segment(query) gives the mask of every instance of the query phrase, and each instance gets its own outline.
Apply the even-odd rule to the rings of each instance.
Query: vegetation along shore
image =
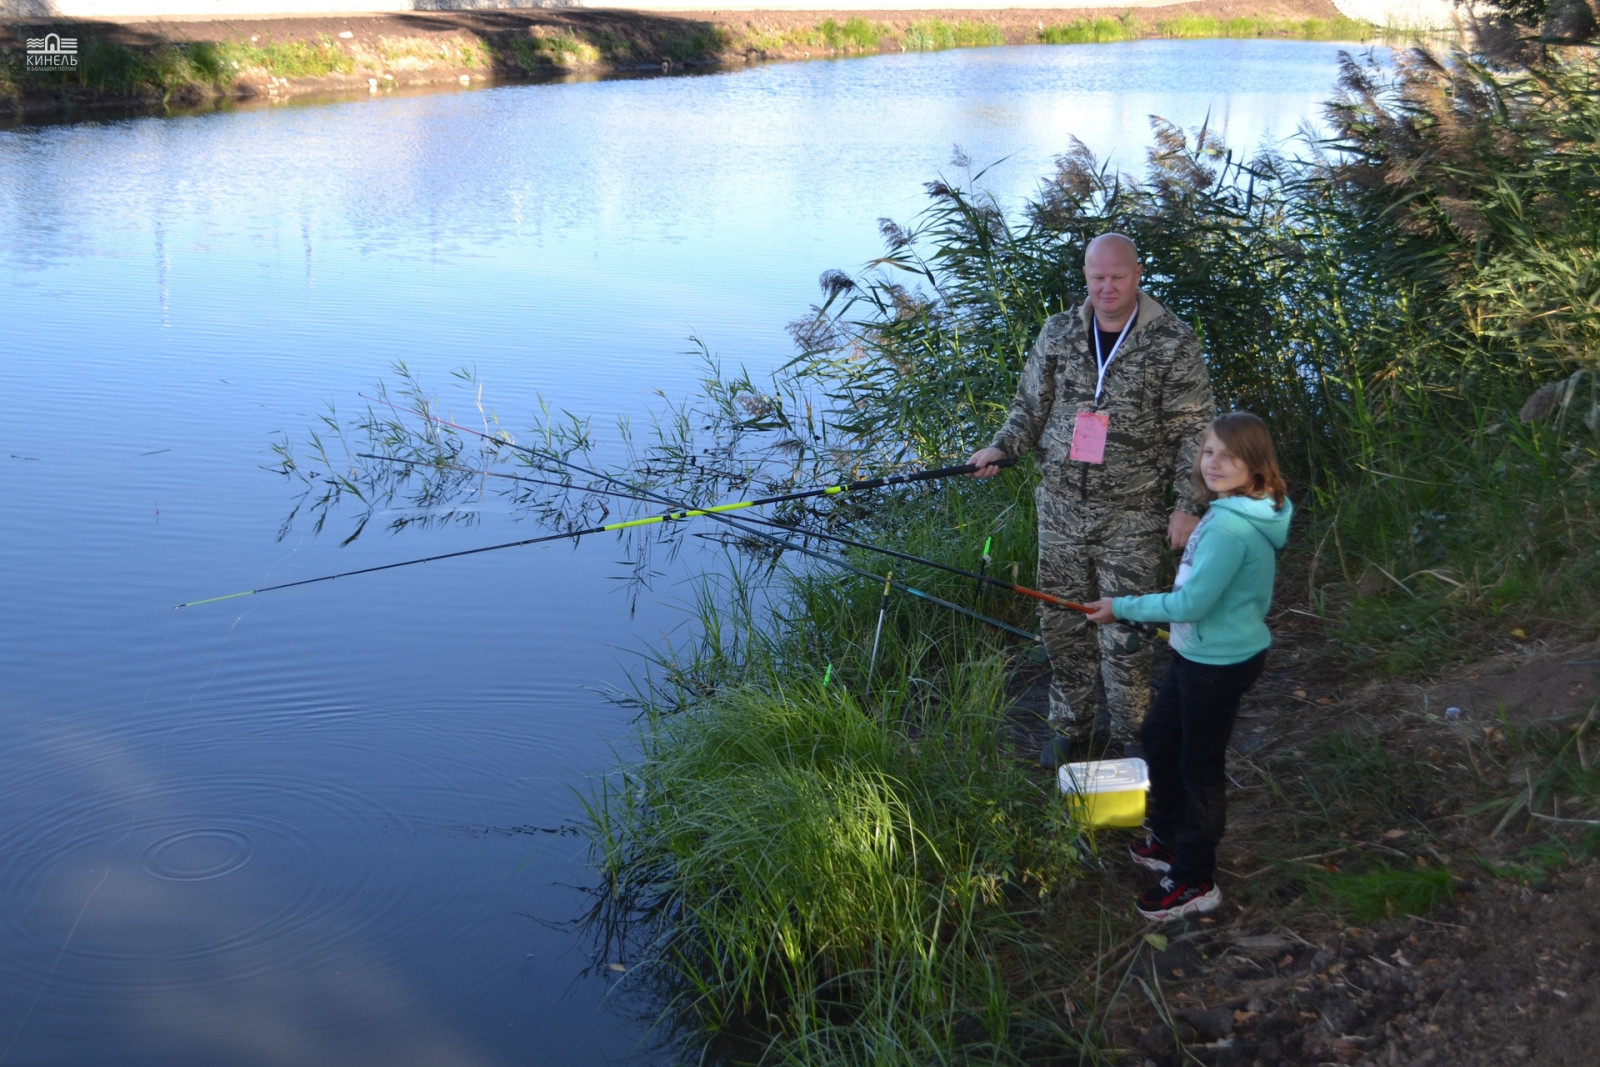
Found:
[[[1600,236],[1600,109],[1593,55],[1503,35],[1475,55],[1412,53],[1391,69],[1351,60],[1330,110],[1332,140],[1247,159],[1204,134],[1163,126],[1146,172],[1117,176],[1080,148],[1066,153],[1032,205],[1011,215],[974,189],[970,162],[956,158],[918,219],[884,223],[885,259],[862,274],[826,274],[818,306],[791,327],[804,354],[772,384],[723,379],[638,470],[690,498],[833,479],[839,470],[939,465],[989,439],[1040,320],[1076,298],[1087,239],[1113,228],[1139,240],[1149,288],[1202,334],[1220,398],[1269,419],[1303,509],[1280,578],[1269,673],[1247,702],[1229,760],[1236,815],[1220,861],[1228,906],[1215,915],[1155,928],[1134,915],[1126,835],[1081,826],[1034,760],[1043,708],[1042,676],[1025,643],[920,599],[891,597],[879,632],[880,588],[749,544],[700,600],[696,642],[659,650],[640,686],[640,754],[594,794],[591,829],[603,878],[600,915],[622,988],[649,997],[695,1046],[736,1062],[836,1064],[1587,1064],[1600,1034],[1600,922],[1589,902],[1600,884],[1600,308],[1594,295]],[[1029,579],[1035,552],[1029,478],[1015,470],[988,484],[949,480],[895,496],[787,514],[782,521],[976,569]],[[856,550],[851,561],[1026,628],[1032,607],[946,573]]]
[[[710,369],[703,394],[623,438],[633,459],[605,468],[606,482],[659,510],[956,463],[1000,421],[1040,321],[1078,298],[1086,241],[1114,229],[1138,240],[1150,290],[1201,334],[1219,398],[1269,421],[1300,510],[1280,572],[1268,673],[1247,698],[1228,762],[1234,808],[1219,863],[1226,904],[1216,913],[1157,927],[1135,916],[1127,833],[1084,826],[1038,764],[1044,677],[1028,642],[972,613],[1029,631],[1033,602],[909,560],[918,556],[1031,584],[1035,553],[1029,461],[985,484],[963,479],[798,501],[769,514],[781,541],[837,553],[836,535],[903,554],[852,548],[843,558],[966,610],[899,593],[773,542],[773,530],[727,514],[694,529],[726,544],[727,564],[699,584],[686,638],[648,652],[631,700],[639,710],[637,752],[589,792],[599,968],[616,982],[616,1007],[643,1010],[686,1061],[782,1064],[1589,1064],[1600,1030],[1600,642],[1600,156],[1600,102],[1593,53],[1533,40],[1512,20],[1478,36],[1478,53],[1407,52],[1394,65],[1350,59],[1329,110],[1329,139],[1248,158],[1203,132],[1156,123],[1156,145],[1142,174],[1117,174],[1070,145],[1032,203],[1012,213],[982,194],[975,163],[956,157],[916,219],[883,221],[884,257],[859,274],[825,273],[817,305],[790,325],[800,354],[770,382]],[[464,373],[465,388],[441,399],[409,378],[359,420],[321,426],[302,460],[284,443],[283,472],[304,478],[312,509],[335,506],[348,489],[313,472],[348,468],[362,508],[483,491],[474,469],[522,463],[571,492],[517,488],[514,502],[569,530],[602,513],[588,450],[609,445],[584,419],[554,414],[510,451],[432,420],[438,410],[484,411],[482,385]]]
[[[1148,38],[1269,37],[1350,41],[1372,40],[1379,28],[1343,17],[1329,0],[1197,0],[1158,8],[1077,8],[1058,10],[951,10],[860,12],[643,12],[562,8],[187,21],[23,19],[0,28],[0,114],[41,118],[105,108],[198,107],[245,100],[278,101],[308,94],[382,92],[525,79],[550,79],[735,66],[755,62],[1006,44],[1075,44]],[[75,66],[45,71],[28,70],[25,43],[52,31],[79,40]]]

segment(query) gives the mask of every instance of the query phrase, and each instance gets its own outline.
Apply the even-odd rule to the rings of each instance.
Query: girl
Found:
[[[1170,622],[1172,663],[1142,726],[1142,741],[1151,776],[1149,836],[1129,847],[1135,864],[1166,875],[1138,899],[1139,913],[1156,922],[1217,909],[1222,899],[1214,877],[1216,850],[1225,828],[1225,752],[1242,696],[1261,675],[1271,637],[1264,620],[1272,598],[1276,551],[1285,544],[1292,510],[1266,425],[1254,415],[1237,411],[1215,419],[1206,430],[1193,473],[1197,489],[1211,503],[1185,548],[1171,593],[1099,600],[1089,618],[1100,625],[1117,620]]]

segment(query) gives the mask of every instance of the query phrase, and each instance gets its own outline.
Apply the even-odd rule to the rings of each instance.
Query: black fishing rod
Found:
[[[771,520],[742,515],[738,521],[791,530],[802,537],[813,536],[847,546],[922,565],[1000,588],[1050,604],[1085,614],[1093,614],[1094,608],[984,573],[971,571],[935,560],[864,542],[827,532],[794,528]],[[1148,623],[1118,620],[1118,624],[1151,637],[1167,638],[1167,632]],[[986,554],[985,564],[990,560]]]
[[[567,539],[577,539],[588,535],[616,531],[653,524],[671,522],[707,513],[688,509],[679,512],[621,521],[609,524],[504,543],[450,552],[293,581],[177,604],[174,609],[178,609],[338,579],[477,554]]]
[[[760,501],[744,501],[707,508],[692,508],[562,458],[504,441],[544,461],[559,463],[586,475],[621,485],[631,492],[622,494],[636,500],[651,500],[681,509],[669,513],[522,540],[439,554],[261,587],[174,605],[177,609],[442,560],[625,529],[704,516],[724,521],[742,532],[829,563],[839,568],[876,579],[877,575],[836,558],[753,529],[743,528],[718,512],[751,506]],[[1036,642],[1039,636],[942,599],[900,582],[895,584],[908,593]],[[971,464],[938,472],[928,471],[896,477],[900,480],[874,479],[851,484],[854,489],[874,484],[899,484],[906,481],[929,480],[930,475],[949,476],[976,471]],[[846,491],[846,487],[838,486],[801,495]],[[471,472],[520,479],[516,474]],[[437,463],[430,466],[461,470],[465,469]],[[362,458],[392,459],[366,454]],[[402,460],[398,461],[423,465],[420,461]],[[471,428],[457,427],[475,433]],[[541,480],[525,479],[547,484]]]
[[[749,515],[736,516],[738,523],[760,525],[785,531],[800,537],[812,537],[940,570],[1015,593],[1084,614],[1093,613],[1091,607],[978,571],[971,571],[935,560],[822,531],[797,528],[771,520]],[[362,458],[433,467],[444,470],[559,487],[636,501],[648,501],[635,487],[626,492],[595,487],[582,487],[505,472],[482,470],[456,465],[361,453],[357,457]],[[1168,639],[1168,632],[1148,623],[1118,620],[1119,625],[1149,637]],[[986,567],[990,559],[987,552],[990,542],[986,539],[984,561]],[[712,509],[700,509],[693,514],[709,514]],[[693,517],[685,511],[684,517]]]
[[[663,495],[634,485],[618,478],[573,462],[561,456],[453,423],[434,415],[413,410],[408,412],[445,426],[470,433],[493,443],[512,447],[542,462],[553,462],[584,475],[613,484],[639,499],[681,509],[666,518],[708,517],[780,547],[801,553],[857,575],[877,580],[878,576],[848,562],[791,541],[744,526],[722,512],[759,503],[771,503],[850,491],[970,474],[980,468],[968,464],[876,479],[869,479],[837,486],[708,508],[692,508]],[[1042,640],[1039,635],[917,589],[903,582],[890,582],[893,586],[915,596],[1036,643]],[[364,397],[398,411],[407,411],[387,401]],[[1014,464],[1014,460],[1002,461],[1001,466]]]

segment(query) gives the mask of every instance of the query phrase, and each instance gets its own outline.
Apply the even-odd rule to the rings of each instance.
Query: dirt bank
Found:
[[[20,20],[0,29],[0,108],[38,119],[77,109],[140,106],[194,106],[229,100],[280,100],[307,93],[382,92],[411,87],[735,66],[754,62],[960,46],[1108,40],[1148,36],[1260,36],[1353,38],[1364,28],[1341,18],[1329,0],[1199,0],[1137,11],[1122,7],[1023,10],[660,12],[542,9],[217,20]],[[52,31],[78,39],[77,67],[46,73],[27,68],[26,41]]]
[[[1303,1064],[1576,1066],[1595,1063],[1600,1032],[1600,914],[1592,905],[1600,886],[1600,815],[1593,795],[1600,764],[1600,645],[1548,645],[1507,627],[1500,654],[1427,680],[1352,684],[1340,666],[1327,662],[1322,622],[1302,603],[1277,609],[1269,671],[1244,704],[1230,755],[1230,826],[1219,855],[1223,908],[1198,920],[1154,928],[1131,915],[1131,901],[1147,882],[1123,854],[1128,833],[1104,834],[1100,906],[1117,921],[1122,941],[1106,958],[1085,961],[1083,980],[1063,979],[1062,1003],[1097,1008],[1117,1062],[1142,1067]],[[1013,714],[1019,759],[1038,750],[1046,695],[1042,667],[1018,678],[1022,706]],[[1094,969],[1109,975],[1095,991]]]

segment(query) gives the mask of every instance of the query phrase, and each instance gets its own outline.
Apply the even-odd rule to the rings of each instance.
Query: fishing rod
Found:
[[[740,508],[973,473],[979,468],[966,464],[785,494],[697,510],[696,515],[730,511]],[[469,433],[496,445],[507,445],[541,461],[554,461],[591,477],[597,477],[628,490],[620,495],[672,504],[667,499],[605,474],[574,464],[555,454],[523,445],[509,439],[455,423],[424,411],[403,408],[389,401],[360,394],[363,399],[384,405],[398,412],[414,414],[443,426]],[[1007,589],[1013,592],[1085,614],[1094,612],[1090,607],[981,573],[969,571],[905,553],[814,531],[801,531],[808,536],[817,536],[861,549],[925,565]],[[1013,467],[1018,460],[1009,456],[997,462],[1000,467]],[[498,472],[472,471],[512,478],[521,477]],[[361,454],[365,458],[389,458]],[[774,526],[769,520],[753,520]]]
[[[934,560],[821,531],[798,529],[766,519],[742,515],[737,521],[792,530],[801,537],[811,536],[867,551],[923,565],[1008,590],[1014,593],[1087,615],[1095,612],[1093,607],[1061,598],[1045,592],[979,572],[970,571]],[[1168,631],[1156,628],[1153,624],[1126,620],[1117,620],[1119,625],[1147,636],[1168,640]]]
[[[590,535],[661,523],[676,521],[706,513],[691,510],[622,521],[610,524],[493,545],[455,551],[277,584],[173,605],[174,610],[262,593],[460,557],[566,539],[576,539]]]
[[[802,537],[813,537],[940,570],[1002,589],[1083,614],[1092,614],[1092,607],[987,574],[983,569],[974,572],[938,561],[823,531],[800,529],[767,519],[746,515],[736,517],[739,522],[766,526],[791,532]],[[481,470],[451,464],[431,463],[359,452],[358,457],[378,460],[436,467],[440,469],[554,486],[639,501],[644,499],[635,488],[629,492],[576,486],[504,472]],[[1118,620],[1120,625],[1148,637],[1168,639],[1168,632],[1149,623]],[[985,569],[991,560],[988,551],[991,542],[986,538],[984,560]],[[710,508],[680,514],[684,517],[710,513]]]
[[[680,509],[673,517],[708,517],[782,548],[798,552],[859,576],[877,579],[876,574],[837,558],[783,538],[741,525],[734,518],[721,513],[736,507],[845,492],[860,488],[872,488],[972,473],[980,468],[969,464],[876,479],[869,479],[837,486],[710,508],[696,509],[658,493],[638,487],[618,478],[573,462],[563,457],[453,423],[431,414],[413,410],[409,412],[443,425],[470,433],[496,444],[507,445],[543,462],[552,462],[582,474],[616,485],[636,498]],[[891,581],[891,585],[917,597],[1036,643],[1042,640],[1039,635],[930,594],[902,582]],[[407,412],[391,402],[363,396],[367,400],[383,404],[397,411]]]
[[[174,610],[311,584],[448,559],[584,536],[703,516],[718,519],[741,531],[782,547],[808,555],[859,575],[876,578],[872,573],[831,556],[762,532],[740,526],[718,512],[737,506],[748,506],[749,502],[704,509],[690,508],[655,494],[630,486],[631,496],[634,500],[649,499],[681,509],[672,512],[577,530],[374,566],[288,582],[177,604]],[[893,584],[910,594],[1035,642],[1040,639],[1037,635],[899,582]],[[627,486],[625,482],[551,455],[540,458],[560,463],[587,475]],[[978,468],[967,466],[949,470],[967,474]],[[521,477],[500,472],[472,472],[514,478]]]

